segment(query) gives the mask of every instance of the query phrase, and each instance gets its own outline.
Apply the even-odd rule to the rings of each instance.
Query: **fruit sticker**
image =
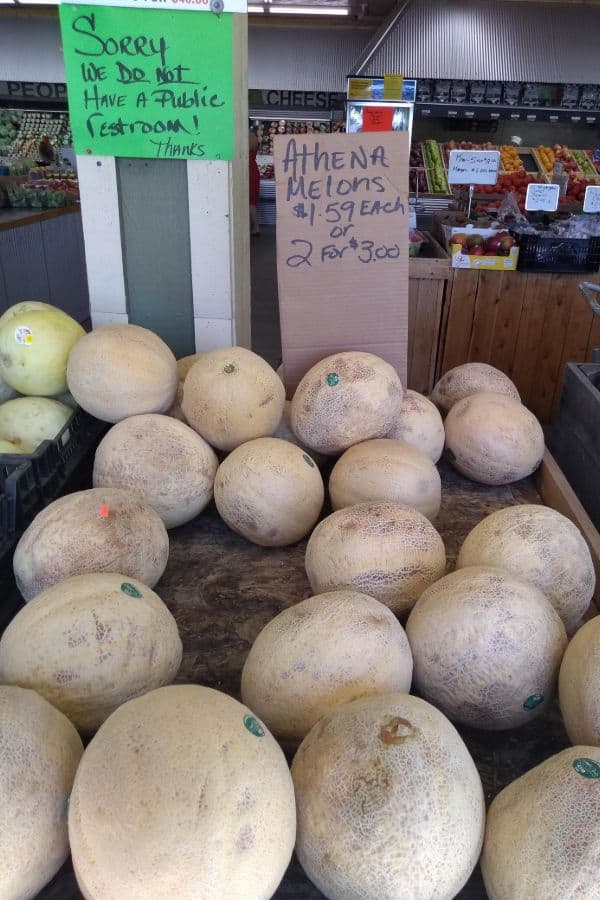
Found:
[[[252,716],[247,714],[244,717],[243,721],[246,728],[250,733],[257,737],[262,737],[265,735],[265,731],[257,720]]]
[[[544,695],[538,693],[530,695],[524,702],[523,707],[524,709],[529,711],[534,709],[542,703],[544,699]]]
[[[235,365],[232,363],[228,363],[230,364],[225,365],[222,371],[226,374],[231,374],[235,372]]]
[[[26,326],[18,326],[15,330],[14,338],[16,343],[20,345],[31,345],[33,341],[33,335],[30,329]]]
[[[303,454],[303,459],[306,463],[306,464],[312,468],[315,468],[315,464],[308,454],[304,453],[306,454]]]
[[[137,598],[141,598],[142,596],[141,592],[131,583],[125,582],[121,584],[121,588],[122,592],[131,597]]]
[[[339,375],[336,373],[329,373],[326,377],[326,382],[330,387],[336,386],[339,382]]]
[[[572,765],[576,772],[584,777],[594,779],[600,779],[600,766],[596,761],[589,758],[577,758]]]

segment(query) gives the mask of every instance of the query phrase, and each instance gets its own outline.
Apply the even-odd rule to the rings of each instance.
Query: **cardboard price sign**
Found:
[[[585,193],[583,207],[583,212],[588,213],[600,213],[600,186],[587,185]]]
[[[288,388],[294,387],[312,364],[333,352],[352,349],[372,352],[391,362],[406,385],[408,314],[408,180],[409,132],[308,136],[279,136],[274,139],[277,215],[277,261],[284,370]]]
[[[68,5],[59,7],[67,79],[70,117],[76,153],[82,154],[169,159],[232,160],[234,124],[232,42],[232,15],[198,16],[190,12]]]
[[[500,161],[500,151],[473,151],[451,150],[449,155],[448,182],[452,184],[459,184],[463,185],[470,184],[494,185],[497,180]]]
[[[546,184],[530,183],[527,188],[525,204],[526,211],[546,211],[555,212],[558,206],[560,187],[558,184]]]

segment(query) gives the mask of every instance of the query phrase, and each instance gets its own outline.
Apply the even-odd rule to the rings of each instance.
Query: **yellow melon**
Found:
[[[349,351],[335,354],[322,360],[310,369],[301,380],[292,399],[291,420],[293,430],[304,445],[320,453],[331,454],[341,453],[355,443],[386,435],[392,427],[400,412],[404,391],[398,375],[393,367],[375,355],[365,352]]]
[[[598,688],[600,681],[600,616],[595,616],[578,630],[569,644],[563,658],[559,678],[559,701],[565,727],[572,744],[584,744],[600,747],[600,694]]]
[[[457,561],[457,568],[475,565],[498,566],[538,586],[546,595],[562,619],[569,634],[573,631],[589,607],[595,588],[595,573],[589,549],[577,527],[564,516],[549,507],[533,504],[521,504],[498,510],[485,518],[472,529],[461,547]]]
[[[394,502],[369,502],[338,510],[326,518],[315,528],[308,542],[305,561],[307,575],[315,594],[346,587],[360,591],[378,599],[399,615],[411,609],[423,591],[444,574],[446,565],[445,549],[441,537],[429,521],[418,511]]]
[[[593,900],[599,897],[598,876],[598,861],[600,854],[600,752],[598,748],[579,745],[552,756],[513,782],[496,796],[488,812],[481,868],[489,900]]]
[[[428,398],[417,392],[409,389],[405,393],[399,415],[393,426],[387,435],[388,438],[402,440],[414,447],[430,459],[433,463],[437,463],[441,456],[444,447],[445,433],[442,418],[437,408]]]
[[[166,567],[169,549],[168,536],[164,525],[158,514],[130,491],[116,488],[96,488],[67,495],[52,502],[38,514],[19,540],[14,555],[13,564],[17,586],[26,600],[30,600],[42,590],[73,575],[100,572],[118,572],[137,579],[151,587],[155,585]]]
[[[232,450],[241,444],[256,438],[272,435],[281,419],[285,397],[285,388],[273,369],[266,361],[252,352],[241,347],[230,347],[204,353],[188,372],[184,383],[182,409],[187,422],[213,446],[226,451]]]
[[[77,342],[70,354],[67,370],[68,387],[78,404],[89,413],[104,421],[115,423],[129,416],[146,413],[164,413],[172,406],[178,383],[176,359],[168,347],[155,333],[134,324],[105,326],[94,330]]]
[[[476,393],[493,393],[502,395],[519,402],[520,397],[515,385],[503,372],[488,364],[474,362],[460,365],[447,371],[436,384],[431,395],[432,402],[446,414],[456,402]]]
[[[81,739],[68,719],[34,691],[12,686],[0,686],[0,896],[5,900],[28,900],[35,897],[54,876],[68,856],[67,815],[68,802],[75,773],[83,751]]]
[[[298,813],[297,855],[308,876],[327,898],[359,898],[363,900],[450,900],[457,895],[469,877],[479,857],[484,832],[485,812],[483,793],[477,769],[458,733],[441,713],[421,699],[400,692],[364,698],[336,708],[314,726],[302,743],[291,765]]]
[[[230,528],[250,541],[263,546],[285,546],[299,541],[312,529],[320,514],[324,499],[324,488],[320,473],[313,459],[296,445],[274,438],[260,438],[241,445],[222,462],[215,477],[214,496],[218,512]]]
[[[9,441],[4,440],[0,439],[0,454],[22,454],[26,452],[22,447]]]
[[[377,600],[353,590],[340,590],[312,597],[284,610],[266,625],[256,638],[244,666],[241,683],[242,699],[267,725],[277,738],[293,742],[301,741],[318,719],[337,706],[363,696],[396,691],[409,692],[412,678],[412,653],[404,630],[391,611]]]
[[[404,441],[384,438],[362,442],[346,450],[333,468],[329,482],[329,490],[332,506],[336,510],[363,502],[385,500],[395,501],[414,508],[431,520],[435,519],[439,511],[441,502],[441,480],[437,469],[428,457]]]
[[[43,440],[53,440],[73,415],[73,410],[64,404],[52,399],[44,397],[31,397],[27,396],[10,400],[0,405],[0,439],[16,444],[25,453],[33,453]]]
[[[123,705],[108,718],[86,749],[75,779],[69,810],[69,833],[74,869],[85,900],[142,900],[150,898],[221,900],[266,900],[273,896],[289,862],[295,839],[295,808],[293,787],[284,755],[274,739],[247,708],[225,694],[195,685],[178,685],[158,689]]]
[[[183,382],[192,366],[200,359],[203,354],[201,353],[193,353],[177,360],[177,366],[178,378],[180,382]]]
[[[415,686],[421,695],[454,721],[479,728],[495,730],[521,726],[547,709],[552,700],[561,661],[567,642],[564,626],[548,600],[538,588],[499,569],[475,566],[452,572],[427,589],[418,600],[407,621],[406,630],[413,653]]]
[[[537,418],[519,402],[499,394],[477,393],[456,402],[449,412],[445,422],[447,456],[458,471],[470,479],[486,484],[498,485],[511,483],[531,475],[540,465],[544,451],[544,435]]]
[[[8,385],[0,375],[0,403],[3,403],[14,398],[18,396],[18,392]]]
[[[203,510],[212,499],[214,480],[218,465],[215,453],[202,437],[183,423],[163,415],[149,414],[129,418],[113,426],[100,443],[95,456],[93,475],[93,487],[113,487],[130,489],[159,514],[168,529],[190,521]]]
[[[41,592],[15,616],[0,639],[0,682],[34,689],[69,718],[80,732],[94,732],[110,714],[126,700],[171,682],[177,673],[182,658],[182,646],[175,620],[161,599],[145,585],[133,578],[113,573],[75,575]]]

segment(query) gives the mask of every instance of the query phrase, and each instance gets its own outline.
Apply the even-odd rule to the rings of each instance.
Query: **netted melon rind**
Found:
[[[460,365],[449,370],[438,380],[431,394],[431,401],[444,413],[448,413],[455,403],[475,393],[494,393],[506,396],[520,403],[520,396],[515,385],[503,372],[488,364],[475,362]]]
[[[426,397],[413,390],[409,389],[405,393],[398,418],[387,435],[388,438],[402,440],[410,444],[429,458],[433,463],[437,463],[442,455],[445,439],[444,425],[440,414],[436,406]]]
[[[600,616],[596,616],[580,628],[569,644],[563,658],[559,676],[559,701],[564,724],[569,738],[573,744],[584,744],[600,747],[600,694],[598,687],[600,680]]]

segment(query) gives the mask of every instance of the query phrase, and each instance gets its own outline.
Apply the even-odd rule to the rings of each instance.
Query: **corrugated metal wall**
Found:
[[[371,61],[364,74],[380,74],[397,71],[416,77],[442,77],[489,80],[520,80],[586,83],[600,83],[600,7],[565,6],[554,3],[520,3],[489,0],[464,0],[460,2],[445,0],[413,0],[412,5]]]

